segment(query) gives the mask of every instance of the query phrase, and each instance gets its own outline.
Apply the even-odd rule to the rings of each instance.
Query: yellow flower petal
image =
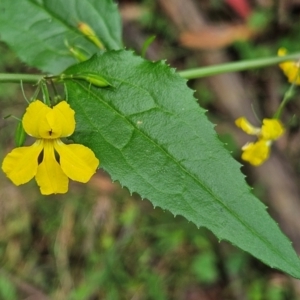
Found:
[[[245,145],[242,149],[243,150],[242,159],[249,162],[251,164],[255,166],[259,166],[260,165],[266,160],[267,160],[270,154],[270,144],[272,144],[268,141],[262,140],[258,140],[257,142],[253,143],[249,143]]]
[[[289,62],[285,62],[279,65],[283,71],[285,75],[288,79],[288,82],[298,85],[300,84],[300,80],[299,71],[300,73],[299,67],[295,62],[287,61]]]
[[[280,120],[276,119],[269,119],[265,118],[264,120],[263,118],[263,123],[260,136],[262,139],[269,140],[275,140],[279,138],[284,132],[285,130]]]
[[[36,179],[37,183],[40,187],[40,190],[43,195],[46,195],[60,193],[66,193],[68,190],[68,177],[64,173],[55,158],[54,145],[55,140],[44,140],[44,152],[43,159],[42,163],[38,166],[37,170]]]
[[[284,62],[279,64],[279,66],[283,71],[289,82],[292,83],[299,85],[300,85],[300,67],[299,62],[291,61],[286,61]],[[278,56],[284,56],[287,54],[287,50],[284,48],[280,48],[278,51]]]
[[[71,109],[69,105],[66,101],[62,101],[49,111],[44,118],[40,120],[39,129],[39,133],[42,138],[49,139],[56,139],[62,137],[70,136],[74,132],[75,128],[75,120],[74,116],[75,112]]]
[[[252,135],[256,135],[260,133],[261,129],[253,126],[252,124],[248,122],[248,120],[244,117],[239,117],[235,122],[236,126],[240,128],[245,132],[248,134]]]
[[[69,136],[74,132],[75,128],[75,117],[74,119],[75,112],[66,101],[62,101],[53,108],[53,110],[56,114],[56,118],[59,119],[61,123],[62,129],[61,137],[65,137]]]
[[[53,109],[50,109],[50,110],[43,119],[40,120],[39,127],[39,135],[44,139],[56,139],[62,136],[62,125],[61,121],[57,116]]]
[[[290,69],[291,65],[292,65],[292,61],[286,61],[281,63],[280,62],[279,66],[284,72],[289,69]],[[287,55],[287,49],[283,48],[280,48],[277,53],[279,57]]]
[[[40,128],[41,120],[45,120],[47,113],[51,112],[51,108],[49,107],[39,100],[35,100],[37,101],[32,102],[27,108],[22,121],[25,132],[30,135],[37,138],[41,138],[40,132]]]
[[[38,157],[41,152],[43,148],[43,144],[41,140],[37,140],[32,146],[26,147],[22,147],[16,148],[9,153],[5,158],[2,164],[2,169],[7,176],[14,184],[18,186],[18,185],[26,183],[32,179],[36,174],[38,166]]]
[[[75,112],[71,109],[69,105],[66,101],[62,101],[53,108],[49,107],[39,100],[36,100],[29,105],[23,118],[23,122],[24,130],[30,135],[38,138],[51,139],[57,139],[55,138],[70,136],[74,132],[75,128],[75,120],[74,116]]]
[[[59,153],[60,159],[60,163],[61,167],[64,172],[70,179],[81,182],[86,183],[96,171],[99,164],[99,160],[95,156],[92,150],[82,145],[76,144],[65,145],[64,143],[57,139],[55,145],[55,150]]]

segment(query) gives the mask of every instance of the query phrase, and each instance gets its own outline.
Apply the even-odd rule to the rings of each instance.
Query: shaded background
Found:
[[[37,300],[54,299],[88,300],[101,299],[156,299],[216,300],[225,299],[250,300],[269,299],[300,299],[300,282],[262,264],[254,258],[225,242],[219,242],[207,229],[198,229],[181,217],[174,218],[169,212],[156,208],[147,200],[141,201],[138,195],[131,195],[116,183],[112,183],[108,175],[100,170],[87,185],[72,182],[67,195],[41,196],[34,181],[17,188],[0,172],[0,300],[25,299]],[[276,55],[278,47],[285,46],[290,52],[299,51],[300,31],[300,0],[155,0],[119,0],[124,28],[124,45],[140,54],[146,39],[153,35],[157,36],[146,52],[146,57],[151,60],[167,59],[168,64],[180,70],[201,66]],[[273,115],[289,85],[277,66],[262,69],[221,75],[189,81],[189,86],[194,89],[200,105],[208,110],[207,115],[214,124],[219,135],[235,158],[239,160],[241,147],[250,138],[233,125],[235,119],[243,115],[258,125],[255,114],[261,119]],[[300,145],[299,124],[299,90],[295,89],[294,101],[289,103],[283,115],[283,121],[289,130],[273,147],[271,158],[263,165],[257,168],[246,165],[242,169],[250,185],[254,186],[254,193],[269,207],[269,211],[292,242],[299,255],[300,249],[299,149]],[[10,113],[21,118],[26,105],[20,86],[16,84],[0,84],[0,159],[14,147],[14,131],[18,123],[12,118],[2,119]],[[0,73],[38,73],[19,61],[5,45],[0,44]],[[23,88],[29,99],[35,87],[27,85]]]

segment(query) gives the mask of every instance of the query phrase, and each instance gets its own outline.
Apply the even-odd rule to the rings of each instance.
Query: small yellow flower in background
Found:
[[[279,64],[279,66],[283,71],[289,82],[293,84],[300,85],[300,65],[299,61],[286,61],[284,62]],[[278,56],[284,56],[287,54],[287,50],[284,48],[280,48],[278,51]]]
[[[52,108],[49,107],[37,99],[28,106],[22,121],[25,132],[29,135],[38,139],[32,146],[19,147],[10,152],[5,158],[2,165],[2,169],[10,180],[16,185],[20,185],[29,182],[34,176],[40,188],[41,193],[45,195],[60,193],[67,193],[69,178],[73,180],[86,183],[95,172],[99,164],[99,160],[95,156],[92,150],[80,144],[73,144],[67,145],[62,142],[60,138],[69,136],[75,131],[75,123],[74,112],[66,101],[61,102]]]
[[[239,117],[235,122],[236,126],[240,128],[248,134],[257,136],[258,140],[255,142],[248,143],[242,147],[243,152],[242,155],[242,159],[250,163],[255,166],[261,165],[264,161],[268,159],[270,154],[270,148],[272,144],[272,141],[277,140],[285,131],[283,126],[279,119],[263,119],[263,124],[261,128],[253,126],[251,123],[249,123],[245,117]]]
[[[269,141],[262,140],[258,140],[257,142],[248,143],[242,147],[243,152],[242,155],[242,159],[249,162],[250,163],[255,166],[259,166],[260,165],[269,158],[271,142]]]
[[[245,132],[248,134],[253,135],[257,135],[261,132],[261,128],[254,127],[251,123],[249,123],[247,119],[244,117],[239,117],[235,122],[236,126],[240,128]]]

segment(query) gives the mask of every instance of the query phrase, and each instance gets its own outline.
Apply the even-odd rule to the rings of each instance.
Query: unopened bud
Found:
[[[89,39],[99,48],[101,49],[105,49],[104,45],[102,43],[98,37],[97,36],[93,29],[87,24],[82,22],[81,21],[78,25],[78,28],[80,32],[81,32]]]
[[[111,85],[106,79],[99,75],[95,73],[81,73],[79,74],[74,74],[72,77],[75,79],[81,79],[86,81],[90,83],[95,86],[100,87],[104,87],[111,86]]]
[[[84,53],[77,48],[73,47],[70,47],[68,48],[72,55],[80,62],[86,61],[88,58]]]
[[[71,75],[66,74],[62,74],[57,77],[57,80],[60,81],[68,80],[72,79],[79,80],[83,80],[95,86],[100,87],[105,87],[112,86],[112,84],[110,83],[103,77],[98,74],[88,72],[90,73],[86,73],[70,74]]]

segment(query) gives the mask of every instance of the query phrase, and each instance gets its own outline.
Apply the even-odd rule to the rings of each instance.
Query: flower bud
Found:
[[[57,77],[58,82],[59,81],[62,81],[71,79],[84,80],[89,83],[95,86],[100,87],[105,87],[112,86],[107,80],[98,74],[96,73],[79,73],[77,74],[69,74],[71,75],[66,74],[62,74]]]
[[[105,49],[104,45],[102,43],[98,37],[97,36],[93,29],[87,24],[83,22],[81,22],[78,24],[78,28],[81,33],[82,33],[91,41],[99,48],[101,49]]]
[[[71,78],[75,79],[79,79],[84,80],[90,83],[95,86],[100,87],[104,87],[111,86],[111,85],[106,79],[99,75],[95,73],[79,73],[77,74],[71,75]]]
[[[80,62],[86,61],[88,58],[82,51],[75,47],[68,47],[69,50],[74,57]]]

